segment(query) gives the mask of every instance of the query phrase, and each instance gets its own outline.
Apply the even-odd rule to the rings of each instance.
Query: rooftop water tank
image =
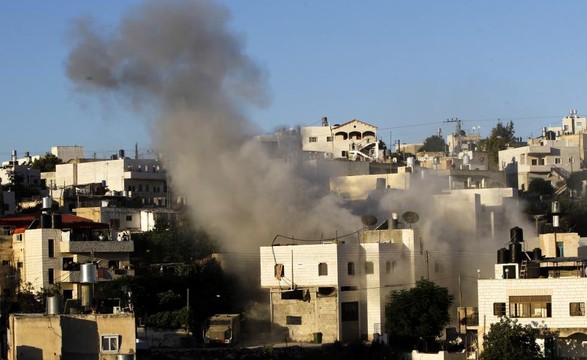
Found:
[[[517,226],[510,229],[510,241],[513,242],[517,243],[518,242],[523,242],[523,231],[519,226],[518,228]]]
[[[46,300],[47,304],[47,314],[50,315],[55,315],[60,313],[60,301],[59,296],[54,295],[56,296],[48,296]]]
[[[88,263],[84,264],[80,264],[80,283],[85,284],[83,283],[87,284],[96,283],[96,265],[92,263]]]

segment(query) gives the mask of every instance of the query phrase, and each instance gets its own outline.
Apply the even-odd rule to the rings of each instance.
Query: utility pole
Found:
[[[462,126],[462,122],[460,119],[456,118],[452,118],[445,121],[443,122],[448,123],[456,123],[455,128],[455,132],[453,135],[455,138],[455,146],[453,149],[453,155],[457,155],[461,150],[461,141],[460,139]]]

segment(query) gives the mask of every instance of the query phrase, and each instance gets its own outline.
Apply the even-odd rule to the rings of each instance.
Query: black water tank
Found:
[[[518,242],[523,242],[523,230],[519,227],[515,226],[517,227],[511,228],[510,233],[510,241],[515,243]]]
[[[518,242],[513,242],[509,244],[510,260],[511,263],[520,263],[522,258],[522,245]]]
[[[536,248],[533,250],[533,254],[532,259],[535,260],[541,260],[542,258],[542,252],[541,248]]]
[[[51,216],[50,214],[44,214],[44,213],[40,215],[40,228],[51,228],[52,225]]]
[[[501,264],[508,263],[510,258],[509,251],[507,248],[502,248],[497,251],[497,260],[498,264]]]

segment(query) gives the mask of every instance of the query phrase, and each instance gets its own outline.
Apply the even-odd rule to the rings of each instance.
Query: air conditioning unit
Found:
[[[122,313],[121,307],[119,306],[114,306],[113,309],[113,314],[118,314]]]

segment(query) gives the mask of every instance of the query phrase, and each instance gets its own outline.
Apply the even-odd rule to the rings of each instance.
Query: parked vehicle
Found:
[[[208,325],[204,332],[204,341],[206,344],[217,345],[230,346],[239,342],[240,340],[240,314],[217,314],[209,318]]]

